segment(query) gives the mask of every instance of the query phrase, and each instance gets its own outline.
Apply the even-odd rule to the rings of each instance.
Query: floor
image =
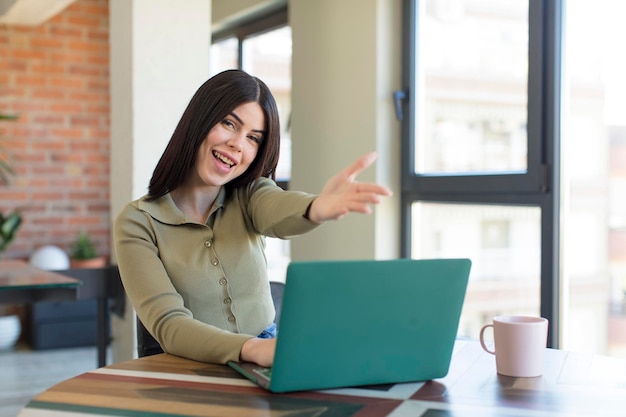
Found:
[[[95,347],[84,347],[64,349],[34,351],[26,345],[18,345],[12,350],[0,351],[0,417],[15,417],[26,403],[33,397],[55,384],[84,372],[97,368],[97,351]]]

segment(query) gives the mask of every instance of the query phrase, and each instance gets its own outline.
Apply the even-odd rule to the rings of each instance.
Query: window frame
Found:
[[[541,213],[541,239],[540,314],[550,321],[548,340],[548,347],[559,347],[560,321],[559,236],[560,154],[561,45],[562,41],[562,0],[529,0],[529,26],[527,108],[527,136],[528,152],[526,172],[453,174],[416,174],[414,170],[416,111],[416,80],[418,56],[417,45],[418,6],[420,0],[403,0],[403,38],[402,89],[394,94],[402,109],[398,117],[402,120],[401,140],[401,257],[411,257],[411,207],[414,202],[463,203],[512,205],[540,207]]]
[[[246,20],[213,32],[211,42],[216,43],[229,38],[235,38],[238,42],[238,69],[242,69],[243,65],[243,42],[248,38],[259,35],[289,25],[288,18],[287,7],[284,6],[278,9],[268,12],[264,15],[251,17]]]
[[[236,22],[212,33],[211,38],[211,44],[217,43],[226,39],[233,38],[237,40],[237,69],[242,70],[244,62],[243,49],[243,44],[246,39],[266,33],[289,25],[288,18],[288,10],[286,5],[281,5],[280,7],[267,11],[262,14],[256,14],[248,17],[244,20]],[[289,179],[285,180],[280,180],[276,179],[276,184],[280,187],[286,190],[289,188]]]

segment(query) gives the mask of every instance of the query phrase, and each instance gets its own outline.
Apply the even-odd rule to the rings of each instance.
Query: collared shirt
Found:
[[[271,179],[261,178],[246,188],[235,189],[228,198],[225,189],[221,190],[211,209],[206,224],[201,224],[187,216],[178,208],[169,194],[154,201],[147,201],[144,197],[127,205],[115,220],[114,235],[116,255],[125,290],[141,321],[167,352],[205,362],[220,363],[239,359],[241,347],[246,340],[261,333],[274,319],[275,315],[267,273],[267,261],[265,255],[265,236],[287,239],[314,229],[318,225],[304,218],[305,211],[316,196],[294,191],[283,191]]]

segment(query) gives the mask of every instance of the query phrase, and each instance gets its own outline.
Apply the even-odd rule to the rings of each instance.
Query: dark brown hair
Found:
[[[205,82],[196,92],[190,101],[154,171],[149,184],[149,200],[155,200],[172,191],[182,184],[195,166],[198,149],[211,129],[237,107],[245,103],[254,102],[258,103],[262,109],[265,117],[265,134],[256,157],[250,166],[243,174],[226,184],[227,191],[246,185],[262,176],[274,179],[279,156],[280,140],[280,126],[277,105],[268,87],[258,78],[239,70],[227,70],[216,75]]]

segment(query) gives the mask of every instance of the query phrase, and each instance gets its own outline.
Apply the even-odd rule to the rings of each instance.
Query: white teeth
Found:
[[[223,155],[219,153],[215,152],[213,152],[213,154],[216,158],[232,167],[235,163],[235,162]]]

